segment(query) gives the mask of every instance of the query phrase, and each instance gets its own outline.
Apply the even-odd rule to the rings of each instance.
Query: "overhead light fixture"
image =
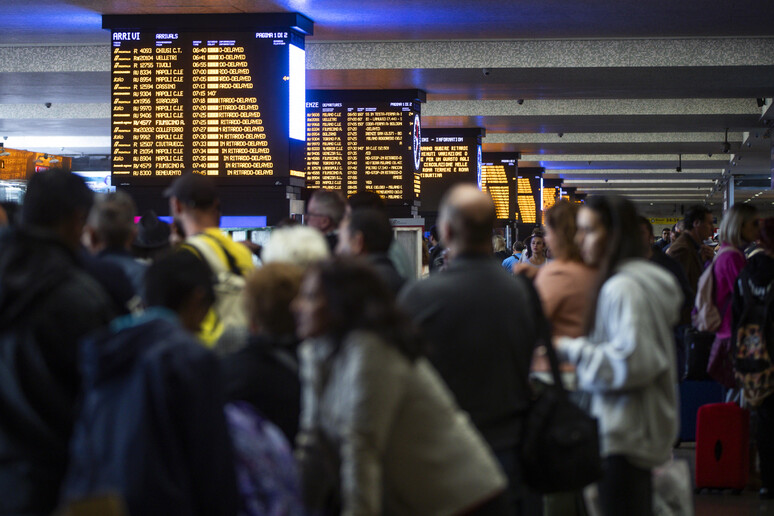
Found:
[[[730,149],[730,145],[728,141],[728,128],[726,128],[725,131],[725,138],[724,143],[722,149],[723,149],[723,153],[729,153]]]

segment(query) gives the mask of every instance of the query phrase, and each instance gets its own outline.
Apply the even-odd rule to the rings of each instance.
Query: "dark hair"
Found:
[[[432,225],[429,229],[429,231],[430,237],[437,241],[439,241],[439,237],[438,230],[436,225]]]
[[[60,222],[69,219],[77,214],[81,214],[85,218],[89,212],[93,203],[94,195],[80,176],[60,170],[51,170],[37,173],[29,180],[22,208],[22,225],[33,226],[51,229],[57,227]]]
[[[212,273],[208,265],[189,251],[181,250],[169,254],[156,260],[148,269],[145,276],[146,299],[148,306],[157,306],[164,307],[177,312],[196,289],[202,289],[205,294],[205,299],[210,305],[215,301]]]
[[[545,238],[542,232],[535,232],[531,235],[526,240],[524,244],[527,255],[527,258],[531,258],[532,254],[531,243],[534,238],[542,238],[545,244]]]
[[[386,212],[386,205],[383,198],[376,192],[367,190],[359,191],[348,198],[347,202],[351,209],[355,210],[363,208],[368,208],[380,210]]]
[[[519,241],[515,241],[512,245],[512,249],[517,252],[521,252],[525,249],[525,245],[521,242]]]
[[[15,202],[9,201],[0,202],[0,206],[5,212],[7,217],[8,225],[12,226],[18,224],[19,215],[21,210],[21,206]]]
[[[363,243],[368,254],[376,254],[387,253],[393,239],[392,227],[389,219],[384,212],[370,208],[361,208],[352,211],[348,219],[350,235],[354,235],[355,232],[360,232],[363,236]]]
[[[406,316],[398,310],[393,295],[387,286],[369,266],[359,260],[348,258],[335,258],[311,266],[306,275],[316,275],[328,309],[331,335],[340,343],[348,333],[354,330],[367,330],[375,333],[400,350],[408,359],[413,360],[422,355],[420,342],[417,331]]]
[[[616,196],[590,196],[584,206],[598,214],[601,222],[607,231],[607,239],[604,253],[599,267],[598,284],[592,292],[586,324],[586,329],[589,334],[594,327],[598,299],[602,286],[614,273],[616,268],[622,261],[632,258],[644,258],[646,251],[639,227],[638,215],[633,203],[624,198]]]
[[[769,217],[760,221],[760,237],[761,247],[772,254],[774,251],[774,217]]]
[[[702,222],[705,218],[707,214],[711,214],[711,211],[706,207],[702,205],[694,205],[689,208],[684,217],[684,230],[689,231],[693,229],[694,222],[697,221]]]
[[[638,217],[638,221],[641,226],[645,226],[647,229],[650,235],[653,235],[653,228],[652,224],[649,219],[643,216],[639,215]],[[668,231],[671,229],[667,228],[665,228],[661,231]]]

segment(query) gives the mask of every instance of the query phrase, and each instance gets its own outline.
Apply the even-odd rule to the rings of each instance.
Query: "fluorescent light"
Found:
[[[291,44],[289,46],[289,137],[301,141],[305,141],[306,127],[305,94],[306,89],[305,78],[305,50]]]
[[[89,147],[105,147],[109,149],[111,146],[111,140],[110,136],[13,136],[9,135],[7,140],[3,141],[8,148],[25,149],[49,148],[54,147],[58,148]]]

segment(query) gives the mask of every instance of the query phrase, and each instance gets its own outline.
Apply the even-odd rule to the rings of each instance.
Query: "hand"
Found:
[[[534,279],[539,269],[528,264],[520,263],[522,264],[515,264],[513,268],[513,275],[523,275],[532,281]]]
[[[703,243],[700,248],[700,255],[703,262],[709,261],[713,259],[715,254],[714,249]]]

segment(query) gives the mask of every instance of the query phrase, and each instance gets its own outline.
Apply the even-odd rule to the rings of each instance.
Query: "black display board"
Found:
[[[492,198],[495,204],[497,220],[505,220],[518,221],[517,188],[518,162],[519,153],[495,152],[483,152],[482,157],[482,179],[481,183],[482,189],[488,192]]]
[[[322,188],[341,191],[348,196],[358,191],[369,190],[378,192],[390,206],[402,206],[406,208],[404,215],[409,216],[415,211],[419,193],[418,177],[420,153],[420,104],[425,101],[425,92],[418,90],[308,90],[306,108],[306,184],[309,189]]]
[[[436,128],[424,130],[422,137],[421,199],[420,213],[427,217],[433,218],[433,214],[437,212],[444,193],[455,184],[465,182],[481,186],[481,140],[485,133],[483,128]]]
[[[130,16],[103,16],[103,28],[111,28],[112,110],[112,169],[114,185],[146,186],[167,184],[184,170],[216,177],[219,186],[272,184],[276,178],[287,178],[293,170],[300,171],[303,165],[304,113],[304,35],[311,34],[312,22],[298,14],[257,15],[238,15]]]

